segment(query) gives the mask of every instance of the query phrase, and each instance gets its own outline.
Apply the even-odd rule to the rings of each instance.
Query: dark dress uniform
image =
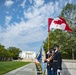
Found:
[[[47,63],[47,75],[52,75],[52,70],[53,60],[52,60],[48,62]],[[51,55],[51,53],[47,53],[49,54],[46,54],[46,59],[50,57]]]
[[[53,75],[57,75],[57,71],[58,69],[61,70],[62,70],[61,64],[62,66],[62,61],[61,52],[60,51],[56,51],[53,58],[53,67],[52,65],[53,69]],[[60,75],[60,71],[58,74],[59,75]]]

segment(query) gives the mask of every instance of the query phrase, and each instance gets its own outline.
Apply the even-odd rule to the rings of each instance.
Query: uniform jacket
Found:
[[[53,70],[57,70],[58,69],[62,70],[61,64],[62,66],[62,61],[61,52],[60,51],[56,51],[53,58]]]
[[[53,64],[53,60],[52,60],[48,62],[47,63],[47,68],[50,68],[51,69]],[[46,54],[46,59],[50,57],[51,56],[51,52],[50,54]]]

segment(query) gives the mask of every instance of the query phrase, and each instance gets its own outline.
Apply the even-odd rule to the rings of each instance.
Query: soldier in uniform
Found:
[[[53,48],[54,52],[54,54],[52,51],[52,55],[47,58],[46,61],[48,62],[51,61],[52,63],[53,64],[50,63],[52,68],[54,69],[51,71],[51,73],[48,71],[48,73],[50,73],[49,75],[53,74],[51,75],[60,75],[60,70],[62,70],[61,64],[62,66],[62,61],[61,52],[59,50],[59,45],[54,45],[54,50]],[[46,69],[49,70],[48,68]],[[47,63],[47,64],[48,64],[49,63]],[[52,71],[53,71],[53,72],[52,73]]]
[[[52,58],[49,62],[48,58],[50,58],[54,53],[52,52],[54,52],[52,48],[47,52],[46,56],[46,60],[45,60],[47,63],[47,75],[54,75],[52,74],[53,70],[52,72],[53,68],[52,70],[53,61]]]
[[[61,52],[59,50],[59,45],[55,45],[54,47],[55,51],[53,59],[53,67],[52,65],[53,69],[53,75],[60,75],[60,70],[62,70],[61,64],[62,66],[62,61]]]

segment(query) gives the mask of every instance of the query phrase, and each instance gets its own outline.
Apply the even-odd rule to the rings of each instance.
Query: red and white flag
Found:
[[[70,32],[72,32],[72,30],[66,22],[65,19],[60,17],[61,18],[54,18],[56,19],[49,18],[48,21],[48,32],[50,32],[51,28],[57,29],[66,30]]]

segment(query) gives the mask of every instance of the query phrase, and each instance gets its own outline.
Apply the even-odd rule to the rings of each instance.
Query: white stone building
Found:
[[[19,55],[20,58],[27,59],[35,59],[36,55],[36,52],[30,51],[22,51]]]

